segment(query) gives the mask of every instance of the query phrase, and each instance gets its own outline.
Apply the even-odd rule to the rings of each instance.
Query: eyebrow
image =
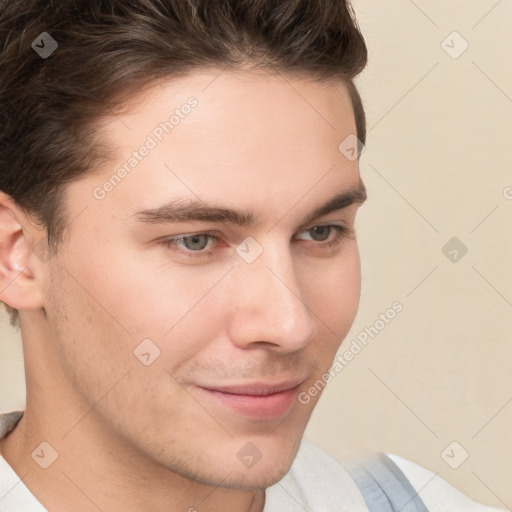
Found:
[[[140,222],[147,224],[161,224],[198,221],[213,223],[226,223],[235,225],[252,227],[260,222],[251,210],[236,210],[198,200],[184,199],[176,199],[156,208],[140,211],[132,215],[138,218]],[[306,224],[318,218],[356,203],[363,204],[367,197],[366,189],[361,179],[357,186],[340,192],[323,204],[315,208],[306,218],[303,223]]]

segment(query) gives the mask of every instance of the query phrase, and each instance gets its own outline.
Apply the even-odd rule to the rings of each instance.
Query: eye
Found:
[[[306,231],[306,233],[310,233],[313,240],[315,241],[319,241],[319,242],[327,240],[332,232],[333,226],[323,225],[325,226],[317,226]]]
[[[184,237],[178,240],[183,243],[184,247],[188,250],[195,251],[202,251],[206,248],[211,237],[207,234],[197,234],[188,237]]]
[[[190,257],[199,257],[211,255],[211,251],[204,250],[207,248],[210,241],[219,242],[219,237],[210,233],[199,233],[190,235],[171,237],[164,240],[161,242],[168,248],[176,250]]]
[[[353,237],[354,231],[346,226],[336,225],[322,225],[310,228],[302,233],[310,236],[310,238],[304,238],[296,237],[300,240],[304,240],[306,241],[311,240],[315,242],[324,242],[332,238],[330,241],[323,244],[317,244],[323,246],[333,247],[343,242],[345,239]],[[330,236],[334,233],[334,237]]]
[[[208,232],[176,236],[167,238],[161,241],[165,247],[190,258],[208,258],[213,256],[216,248],[220,242],[220,237]],[[300,241],[312,241],[317,248],[332,248],[342,243],[345,239],[352,238],[354,234],[353,230],[345,226],[337,225],[320,225],[308,229],[298,234],[295,238]]]

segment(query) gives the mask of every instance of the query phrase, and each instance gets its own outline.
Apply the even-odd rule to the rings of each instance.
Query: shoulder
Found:
[[[299,450],[290,470],[281,481],[267,489],[267,505],[263,512],[282,512],[297,510],[297,503],[307,511],[354,512],[367,512],[371,510],[381,511],[379,498],[387,503],[407,503],[410,510],[427,510],[431,512],[500,512],[500,510],[474,501],[433,472],[413,462],[393,454],[385,453],[376,453],[362,461],[339,462],[307,439],[303,438]],[[376,479],[357,478],[354,467],[362,468],[368,474],[372,474]],[[417,508],[412,507],[412,502],[417,503]]]
[[[356,484],[345,469],[337,461],[307,439],[303,438],[296,457],[289,471],[283,479],[266,490],[266,501],[264,512],[284,512],[300,510],[306,510],[310,512],[369,512],[364,499]]]
[[[0,414],[0,440],[8,434],[16,425],[19,420],[20,420],[23,413],[21,410],[12,412]]]
[[[0,453],[0,510],[3,512],[46,512],[46,509],[41,505],[24,484],[22,479],[17,475]]]
[[[456,511],[473,512],[505,512],[505,510],[492,507],[476,502],[461,492],[435,473],[411,461],[394,454],[385,453],[399,468],[402,471],[423,501],[428,510],[432,512],[452,512]]]
[[[45,510],[24,484],[22,479],[16,473],[2,456],[0,451],[0,510],[3,512],[45,512]],[[4,438],[9,432],[11,432],[21,418],[23,411],[17,411],[8,413],[0,414],[0,440]]]

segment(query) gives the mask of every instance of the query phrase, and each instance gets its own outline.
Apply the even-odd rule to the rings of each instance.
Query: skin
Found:
[[[325,224],[354,228],[358,202],[304,224],[306,216],[338,192],[356,187],[360,180],[357,160],[351,162],[337,149],[341,141],[356,131],[350,100],[344,84],[315,83],[304,78],[258,72],[203,70],[177,80],[163,82],[134,97],[125,112],[106,118],[98,129],[114,149],[109,164],[67,186],[66,206],[72,223],[58,254],[45,263],[31,251],[46,233],[4,193],[0,194],[0,300],[20,310],[27,382],[27,409],[17,428],[0,443],[2,455],[46,508],[53,511],[192,511],[262,511],[266,488],[280,480],[291,467],[304,431],[320,393],[304,405],[295,400],[291,409],[279,417],[258,420],[239,414],[206,395],[197,386],[306,379],[297,392],[305,391],[329,368],[354,319],[360,295],[360,262],[355,236],[345,236],[334,248],[325,245],[340,236],[330,228],[325,241],[313,238],[311,229]],[[252,212],[260,222],[252,227],[199,221],[149,225],[138,221],[135,213],[177,198],[194,199]],[[101,201],[93,195],[145,140],[148,134],[192,95],[199,104]],[[220,238],[208,241],[209,256],[189,256],[196,246],[182,243],[166,246],[161,241],[171,236],[196,234],[207,231]],[[142,340],[150,338],[161,354],[147,367],[133,355]],[[49,469],[41,469],[31,454],[44,441],[59,454]],[[246,263],[235,250],[249,236],[264,250],[254,262]],[[261,453],[261,460],[248,469],[236,455],[249,442]]]

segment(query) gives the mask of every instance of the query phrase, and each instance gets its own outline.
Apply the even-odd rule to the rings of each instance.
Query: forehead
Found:
[[[101,138],[111,146],[110,161],[88,184],[90,195],[94,188],[111,182],[101,207],[114,206],[118,212],[129,214],[178,197],[202,199],[218,203],[250,202],[253,209],[264,208],[269,200],[276,199],[289,206],[310,192],[341,190],[343,186],[354,187],[359,183],[358,161],[349,161],[339,150],[340,143],[357,132],[349,94],[342,82],[315,82],[281,73],[208,70],[189,74],[181,78],[158,82],[126,103],[122,111],[106,119],[101,128]]]
[[[260,143],[262,150],[288,142],[292,151],[306,138],[309,142],[308,147],[322,142],[336,142],[339,138],[357,132],[349,92],[342,81],[320,82],[281,73],[273,73],[262,71],[231,71],[214,69],[207,71],[195,71],[183,77],[155,82],[146,90],[130,99],[123,107],[125,113],[110,117],[105,126],[105,133],[121,150],[136,146],[142,134],[151,134],[165,144],[179,149],[184,139],[198,147],[239,157],[245,147],[255,147]],[[215,145],[220,140],[231,143],[228,147]]]

